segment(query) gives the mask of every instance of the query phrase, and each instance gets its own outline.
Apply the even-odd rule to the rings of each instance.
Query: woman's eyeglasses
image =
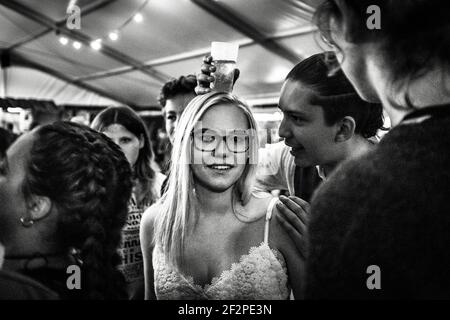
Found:
[[[237,153],[241,153],[246,152],[249,148],[249,141],[250,139],[249,130],[234,130],[230,131],[227,135],[223,136],[216,131],[211,129],[207,129],[203,128],[192,132],[191,136],[193,140],[193,144],[196,149],[202,151],[206,152],[210,152],[215,151],[218,146],[219,146],[220,142],[224,141],[227,148],[230,152]]]

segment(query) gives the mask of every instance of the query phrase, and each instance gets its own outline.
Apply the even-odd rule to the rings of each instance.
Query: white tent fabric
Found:
[[[126,104],[137,107],[156,106],[159,92],[165,81],[178,76],[198,73],[204,54],[208,53],[211,40],[240,43],[238,63],[242,75],[235,86],[235,93],[246,99],[256,101],[274,101],[278,95],[284,78],[293,65],[302,59],[320,51],[315,30],[310,21],[315,7],[320,0],[148,0],[79,0],[74,3],[81,8],[81,30],[69,30],[66,25],[68,0],[0,0],[0,49],[2,56],[3,73],[0,85],[2,96],[51,99],[58,103],[83,105]],[[111,41],[107,34],[123,25],[140,7],[143,20],[140,24],[132,21],[120,30],[118,41]],[[102,37],[103,48],[97,52],[88,46],[91,41]],[[74,41],[79,41],[83,46],[77,51],[72,45]],[[62,45],[59,41],[61,35],[69,40],[68,45]],[[40,70],[32,72],[23,68],[30,68]]]
[[[57,105],[72,104],[76,103],[80,105],[98,105],[111,106],[120,105],[119,102],[106,98],[92,92],[78,87],[39,71],[28,68],[16,67],[5,68],[6,76],[6,86],[2,85],[3,95],[11,98],[30,97],[40,100],[53,100]]]

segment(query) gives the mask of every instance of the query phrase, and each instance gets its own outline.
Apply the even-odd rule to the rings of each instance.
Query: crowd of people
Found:
[[[429,298],[450,299],[450,202],[450,157],[450,24],[443,0],[397,2],[382,0],[369,1],[325,0],[317,9],[313,19],[328,50],[302,60],[288,73],[282,86],[278,106],[284,117],[278,130],[283,141],[259,149],[256,121],[248,105],[236,95],[211,90],[215,68],[209,56],[205,58],[197,76],[182,76],[167,83],[161,90],[160,101],[171,146],[164,176],[154,165],[152,147],[145,124],[130,107],[110,107],[99,113],[89,127],[71,122],[57,122],[37,127],[16,139],[3,138],[0,171],[0,299],[336,299]],[[371,5],[379,5],[382,13],[381,29],[368,29],[366,9]],[[380,141],[376,134],[384,128],[383,109],[389,117],[392,127]],[[81,276],[68,279],[68,266]],[[286,190],[287,194],[275,198],[273,190]],[[246,76],[236,69],[234,81]]]

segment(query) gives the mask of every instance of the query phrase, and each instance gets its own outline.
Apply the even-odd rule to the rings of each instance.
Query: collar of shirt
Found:
[[[327,178],[324,170],[319,164],[318,166],[317,164],[316,169],[320,178],[324,181],[326,181]]]

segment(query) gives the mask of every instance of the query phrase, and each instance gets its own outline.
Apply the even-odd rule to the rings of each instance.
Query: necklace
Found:
[[[60,253],[49,254],[35,253],[36,254],[24,255],[5,255],[5,263],[8,263],[10,265],[15,265],[16,267],[15,269],[29,270],[38,268],[47,267],[50,265],[58,265],[67,264],[67,259],[64,254]]]

